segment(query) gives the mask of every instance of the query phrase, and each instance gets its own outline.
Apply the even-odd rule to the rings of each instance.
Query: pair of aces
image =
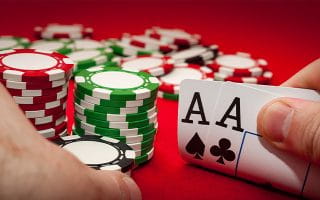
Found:
[[[320,95],[316,91],[304,89],[238,83],[211,81],[186,80],[182,82],[179,97],[178,132],[178,142],[180,152],[182,156],[186,161],[233,176],[249,180],[261,184],[271,185],[276,188],[295,194],[313,198],[320,198],[319,184],[320,176],[320,168],[310,163],[285,152],[279,150],[270,145],[257,131],[257,116],[261,108],[267,103],[275,98],[284,97],[298,98],[315,101],[320,101]]]

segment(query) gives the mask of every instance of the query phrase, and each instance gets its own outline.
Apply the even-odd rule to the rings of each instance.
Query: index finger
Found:
[[[320,90],[320,58],[318,58],[318,59],[309,64],[289,79],[280,85],[283,86],[290,87],[303,88],[316,90]]]

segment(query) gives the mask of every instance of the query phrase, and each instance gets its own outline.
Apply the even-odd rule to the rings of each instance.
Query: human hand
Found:
[[[2,85],[0,83],[0,117],[1,115],[0,125],[0,199],[103,199],[109,199],[113,200],[124,199],[141,199],[141,195],[139,189],[133,180],[129,177],[119,172],[93,170],[83,164],[71,154],[59,148],[39,135],[34,128],[28,121]]]
[[[263,107],[259,113],[258,118],[258,132],[262,134],[265,138],[278,148],[291,152],[315,163],[319,165],[320,163],[320,103],[318,102],[309,101],[291,98],[279,98],[272,101]],[[282,84],[282,86],[320,90],[320,59],[317,60],[308,65],[288,80]]]

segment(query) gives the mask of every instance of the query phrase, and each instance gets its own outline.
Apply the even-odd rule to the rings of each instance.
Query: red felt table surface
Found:
[[[111,37],[118,37],[122,32],[141,33],[144,29],[154,25],[183,28],[189,31],[201,34],[206,42],[219,44],[222,51],[227,52],[243,51],[252,53],[255,57],[262,57],[269,61],[270,67],[274,74],[273,84],[277,85],[291,76],[309,62],[319,57],[320,37],[320,5],[317,1],[303,0],[258,0],[254,1],[246,0],[234,0],[218,1],[200,0],[196,1],[170,0],[107,1],[91,0],[48,1],[32,0],[27,1],[19,0],[2,0],[0,16],[0,34],[10,34],[26,36],[32,38],[33,27],[37,25],[43,25],[49,22],[74,23],[81,23],[94,27],[96,40]],[[293,198],[287,195],[260,187],[216,173],[188,165],[180,157],[177,144],[177,102],[159,99],[158,103],[159,111],[159,130],[155,146],[155,156],[149,163],[135,170],[132,176],[140,187],[144,199],[283,199]],[[68,107],[69,120],[72,117],[73,109]],[[72,106],[71,97],[68,105]]]

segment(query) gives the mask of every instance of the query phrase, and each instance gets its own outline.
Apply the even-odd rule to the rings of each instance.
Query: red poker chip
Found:
[[[120,60],[120,66],[124,69],[133,69],[139,71],[143,71],[148,73],[154,76],[160,76],[168,73],[172,71],[174,67],[174,62],[170,57],[159,55],[145,55],[143,56],[135,56],[127,58],[124,58]]]
[[[53,122],[48,123],[40,125],[34,125],[35,128],[39,131],[52,128],[53,127],[59,126],[61,123],[65,122],[66,118],[65,115],[61,117],[60,118]],[[63,112],[65,112],[64,110]]]
[[[63,112],[60,113],[52,115],[39,118],[29,118],[28,120],[34,125],[41,125],[53,122],[57,120],[65,115],[67,115]]]
[[[272,80],[273,74],[271,71],[265,71],[261,76],[253,77],[241,77],[227,76],[224,74],[218,73],[214,73],[214,76],[215,80],[222,81],[228,81],[242,83],[262,84],[265,85],[270,84],[271,80]]]
[[[169,73],[166,75],[159,77],[160,84],[159,89],[160,91],[173,94],[179,94],[180,84],[183,80],[187,79],[204,80],[213,80],[213,71],[209,68],[205,66],[202,66],[194,64],[180,63],[182,64],[176,64],[174,69]]]
[[[29,97],[33,97],[48,96],[62,91],[62,90],[67,88],[67,86],[60,86],[58,87],[46,89],[30,90],[15,89],[7,88],[8,92],[13,96]]]
[[[51,52],[43,51],[32,49],[11,49],[13,50],[0,51],[0,79],[21,82],[53,81],[58,80],[66,79],[67,75],[70,74],[74,64],[72,60],[66,56],[55,52]],[[49,88],[48,86],[46,87],[40,87],[43,88]],[[11,88],[14,89],[21,89],[19,88]]]
[[[18,104],[38,104],[50,102],[58,100],[63,98],[67,96],[68,90],[66,89],[63,90],[55,94],[50,95],[46,96],[29,97],[25,97],[13,96],[14,101]]]
[[[67,84],[67,81],[63,79],[61,80],[57,80],[49,82],[44,83],[28,82],[22,82],[7,80],[0,79],[0,82],[7,88],[15,89],[28,90],[47,89],[58,87],[62,86]]]
[[[61,135],[59,134],[65,134],[63,133],[67,131],[67,122],[64,122],[59,125],[55,127],[49,128],[51,129],[46,129],[38,131],[39,134],[46,138],[51,138],[57,136]]]
[[[65,103],[60,106],[54,108],[42,110],[26,111],[24,111],[26,117],[29,118],[36,118],[43,117],[56,114],[58,113],[65,112],[66,107],[66,103]]]
[[[207,66],[211,68],[215,72],[222,73],[220,74],[225,74],[227,76],[240,77],[256,77],[261,76],[264,71],[268,70],[267,67],[267,63],[268,62],[263,59],[255,59],[250,56],[250,54],[239,52],[235,54],[227,54],[218,56],[215,60],[207,62]]]
[[[199,44],[201,39],[201,36],[197,34],[191,34],[181,29],[168,29],[157,27],[153,27],[150,29],[145,30],[145,34],[152,38],[168,43],[173,44],[180,46],[187,47],[194,45]]]
[[[41,110],[49,109],[58,107],[65,103],[67,101],[67,97],[63,98],[59,100],[54,101],[46,103],[38,104],[19,104],[20,109],[22,109],[24,111]]]
[[[138,47],[143,48],[147,50],[155,50],[160,51],[163,53],[168,53],[170,52],[178,49],[176,45],[168,44],[155,39],[149,37],[144,35],[131,35],[127,33],[125,33],[122,38],[121,40],[123,43]]]
[[[54,38],[58,39],[63,38],[76,39],[80,39],[90,37],[92,37],[93,31],[93,29],[89,27],[84,27],[83,25],[79,24],[68,24],[70,25],[64,24],[52,23],[50,24],[49,24],[44,27],[38,26],[34,28],[34,32],[36,37],[39,39],[54,39]]]

